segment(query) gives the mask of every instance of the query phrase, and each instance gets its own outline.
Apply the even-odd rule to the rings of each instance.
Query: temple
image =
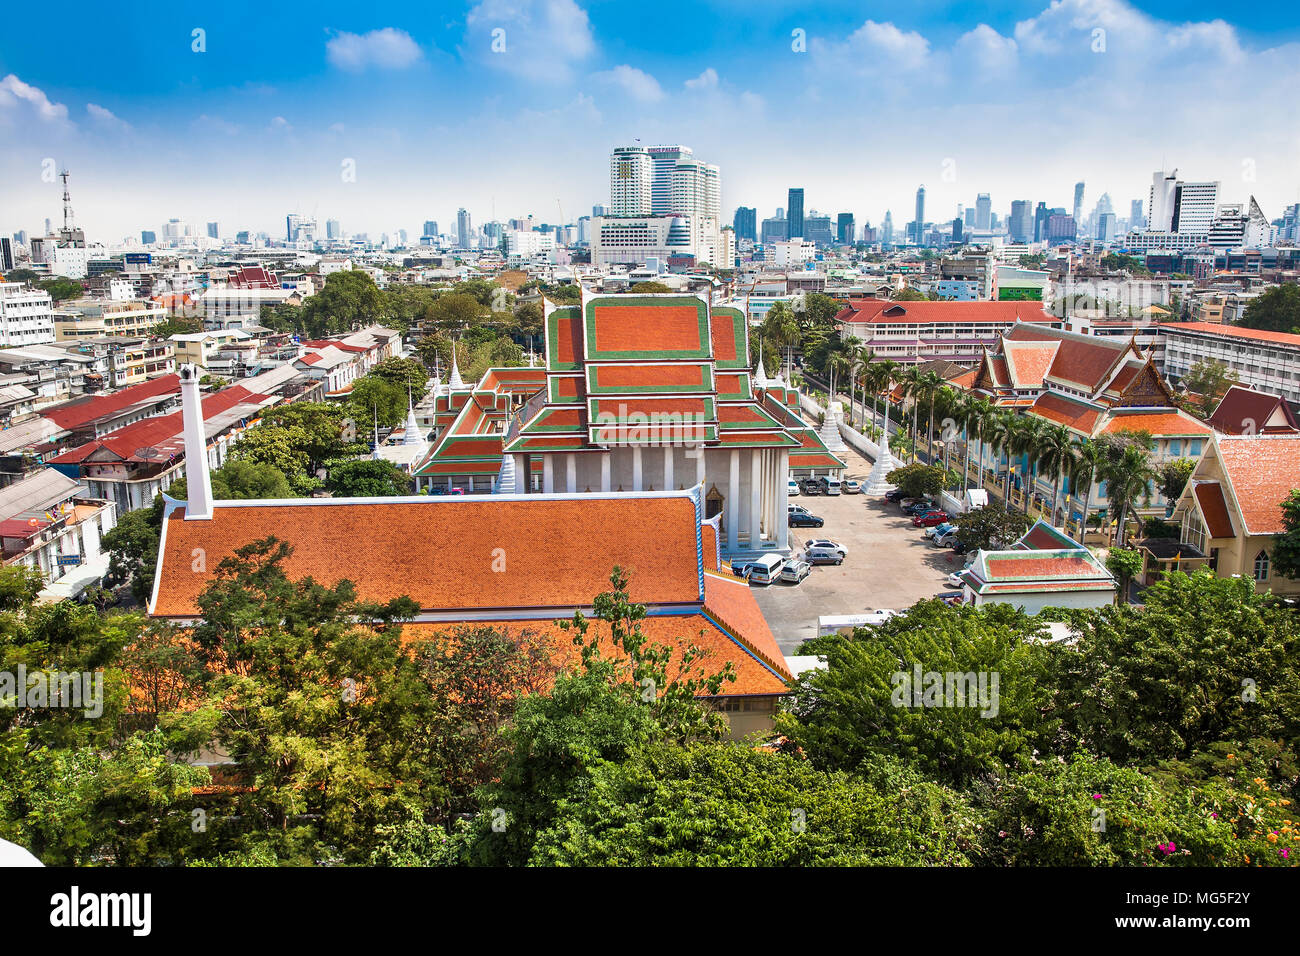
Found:
[[[560,307],[544,301],[546,368],[490,369],[476,386],[436,385],[433,414],[435,436],[429,454],[413,471],[420,491],[443,492],[609,494],[703,487],[706,518],[720,517],[723,552],[729,556],[788,550],[787,513],[788,478],[842,472],[846,465],[798,415],[798,391],[749,368],[748,325],[740,309],[712,306],[704,296],[668,294],[599,296],[584,291],[580,305]]]

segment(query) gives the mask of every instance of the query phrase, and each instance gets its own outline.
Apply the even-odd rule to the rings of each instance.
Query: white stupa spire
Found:
[[[422,453],[426,446],[425,440],[421,434],[414,410],[413,404],[408,404],[408,412],[403,437],[403,445],[417,447]]]
[[[459,372],[456,351],[456,344],[453,339],[452,348],[452,366],[448,385],[451,388],[464,388],[464,383]]]
[[[765,373],[764,352],[764,345],[763,340],[760,336],[760,350],[758,363],[754,378],[754,385],[766,388],[770,383]]]

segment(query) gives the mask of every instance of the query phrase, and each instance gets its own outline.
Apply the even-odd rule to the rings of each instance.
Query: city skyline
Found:
[[[12,145],[0,160],[5,229],[37,231],[45,218],[59,219],[60,186],[48,167],[71,169],[78,225],[100,241],[114,242],[174,219],[277,235],[286,213],[341,221],[349,232],[417,234],[425,218],[451,223],[462,206],[479,222],[528,216],[570,222],[605,201],[607,152],[617,144],[686,144],[724,169],[723,220],[743,205],[767,215],[797,186],[805,188],[806,210],[879,224],[888,208],[900,224],[922,183],[931,220],[946,221],[986,192],[1001,219],[1019,198],[1070,209],[1073,182],[1088,183],[1085,213],[1103,192],[1124,204],[1145,197],[1151,170],[1176,167],[1190,179],[1222,182],[1222,202],[1246,202],[1253,194],[1271,219],[1300,197],[1300,129],[1285,115],[1224,138],[1208,136],[1203,120],[1254,78],[1275,86],[1300,77],[1298,31],[1243,9],[1228,23],[1195,6],[1096,0],[1019,3],[997,17],[965,6],[923,4],[892,22],[843,3],[796,15],[724,2],[701,5],[737,25],[725,38],[674,29],[674,43],[661,42],[665,25],[621,34],[628,12],[607,5],[554,0],[509,5],[490,0],[447,13],[364,14],[326,3],[305,27],[299,12],[268,10],[251,33],[222,13],[132,12],[69,40],[68,57],[89,56],[104,43],[130,48],[132,32],[148,17],[151,57],[77,86],[39,44],[0,46],[0,130]],[[886,149],[866,150],[824,132],[845,119],[901,139]],[[1031,163],[1006,162],[1007,124],[1021,130]],[[17,10],[8,36],[44,30],[33,11]],[[781,138],[768,134],[776,116],[789,128]]]

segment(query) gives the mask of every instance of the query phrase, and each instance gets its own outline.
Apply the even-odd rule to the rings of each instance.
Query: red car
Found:
[[[929,527],[938,525],[950,520],[950,516],[946,512],[940,511],[924,512],[913,517],[913,524],[917,527]]]

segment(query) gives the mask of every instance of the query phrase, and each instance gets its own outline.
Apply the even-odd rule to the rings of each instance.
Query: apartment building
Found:
[[[166,320],[168,313],[162,306],[152,302],[85,299],[74,302],[53,313],[56,340],[66,340],[115,336],[147,336],[154,327]]]
[[[0,346],[23,346],[50,343],[56,341],[53,304],[51,296],[42,290],[32,288],[26,283],[16,283],[0,280]]]
[[[1239,383],[1256,390],[1281,396],[1291,403],[1300,403],[1300,335],[1251,329],[1236,326],[1205,323],[1165,323],[1160,326],[1166,340],[1165,355],[1165,373],[1171,379],[1178,380],[1187,375],[1198,361],[1213,361],[1223,364],[1234,373]]]
[[[842,336],[856,336],[879,357],[909,365],[939,359],[970,366],[979,361],[985,349],[996,345],[1002,334],[1021,324],[1057,329],[1062,328],[1062,319],[1047,314],[1039,302],[927,301],[900,301],[861,299],[851,301],[834,317]]]

